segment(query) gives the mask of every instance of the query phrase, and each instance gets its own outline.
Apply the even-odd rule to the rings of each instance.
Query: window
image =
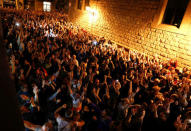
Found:
[[[51,10],[51,2],[45,2],[44,0],[43,5],[43,11],[47,11],[50,12]]]
[[[81,10],[82,8],[82,6],[83,0],[78,0],[78,7],[77,8]]]
[[[153,27],[151,28],[155,28],[163,30],[172,32],[177,33],[188,35],[191,35],[190,29],[191,29],[191,8],[191,0],[160,0],[160,3],[157,11],[155,14],[154,19],[151,26]]]
[[[168,0],[168,1],[164,15],[162,22],[163,24],[167,24],[175,26],[178,28],[180,27],[183,17],[187,7],[188,3],[189,0]]]

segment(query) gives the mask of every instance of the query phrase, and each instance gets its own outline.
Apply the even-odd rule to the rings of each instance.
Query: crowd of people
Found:
[[[18,11],[4,9],[1,13],[6,51],[9,58],[9,65],[10,71],[15,82],[19,104],[26,130],[43,131],[69,131],[74,130],[95,131],[134,130],[132,131],[149,130],[175,130],[182,131],[191,129],[191,108],[189,108],[191,104],[191,74],[186,67],[182,71],[177,69],[178,62],[174,60],[166,62],[162,61],[157,57],[150,57],[138,52],[115,47],[113,43],[104,39],[104,37],[97,37],[92,35],[81,28],[69,22],[67,16],[56,12],[52,13],[29,11]]]

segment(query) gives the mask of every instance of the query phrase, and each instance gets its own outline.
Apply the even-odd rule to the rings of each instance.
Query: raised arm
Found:
[[[29,65],[29,69],[28,69],[25,77],[28,77],[31,70],[31,66],[29,62],[27,62],[27,65]]]
[[[132,81],[130,81],[129,86],[128,96],[130,96],[132,93]]]
[[[63,105],[56,109],[54,113],[54,115],[58,115],[58,113],[61,109],[65,108],[64,109],[68,106],[65,104],[64,104]]]
[[[60,87],[52,96],[48,98],[49,101],[53,100],[61,91]]]
[[[28,121],[24,120],[24,126],[29,129],[33,131],[36,131],[37,128],[41,129],[41,126],[40,125],[36,125]]]

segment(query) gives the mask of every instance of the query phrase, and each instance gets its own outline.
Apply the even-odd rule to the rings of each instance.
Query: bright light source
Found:
[[[89,14],[93,16],[97,16],[98,13],[97,10],[93,9],[88,6],[87,5],[86,10]]]
[[[89,11],[92,9],[88,6],[86,6],[86,11],[90,12]]]
[[[188,119],[188,123],[190,124],[191,123],[191,119]]]
[[[98,13],[97,10],[93,9],[91,9],[91,13],[93,16],[97,16]]]
[[[96,40],[95,40],[91,43],[96,46],[98,44]]]
[[[99,15],[97,10],[92,8],[88,6],[86,6],[86,11],[87,11],[89,15],[89,19],[90,23],[98,21],[97,20]]]
[[[21,25],[19,24],[21,23],[17,22],[14,24],[18,27]]]

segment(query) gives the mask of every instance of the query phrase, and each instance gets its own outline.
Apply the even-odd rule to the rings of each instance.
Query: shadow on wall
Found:
[[[23,122],[19,108],[16,96],[16,90],[14,86],[14,82],[10,77],[10,75],[8,69],[8,59],[6,55],[5,49],[3,45],[3,35],[1,21],[1,15],[0,18],[0,105],[1,103],[0,110],[0,123],[1,121],[0,131],[24,131],[24,127]]]

